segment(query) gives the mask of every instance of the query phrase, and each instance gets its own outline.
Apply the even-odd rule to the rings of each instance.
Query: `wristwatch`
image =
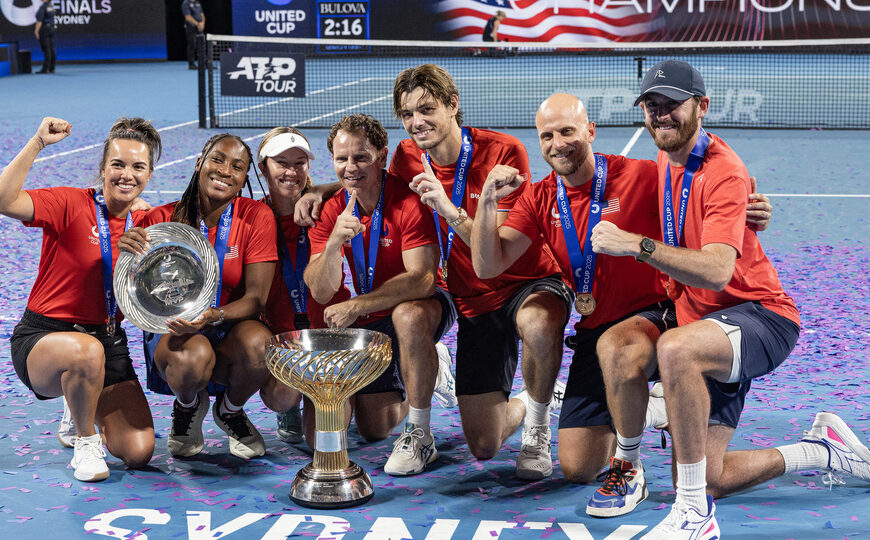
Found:
[[[455,219],[451,220],[447,220],[447,224],[452,228],[456,228],[459,225],[467,220],[468,216],[466,211],[461,207],[458,208],[459,215]]]
[[[224,322],[225,318],[225,313],[223,309],[218,307],[219,311],[219,318],[211,323],[209,323],[213,326],[218,326]]]
[[[639,262],[644,262],[648,260],[656,249],[656,244],[651,238],[643,237],[640,243],[640,247],[641,251],[640,255],[636,256],[636,260]]]

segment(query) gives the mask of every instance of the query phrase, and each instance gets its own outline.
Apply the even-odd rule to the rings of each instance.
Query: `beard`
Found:
[[[674,152],[683,148],[690,141],[697,131],[700,124],[700,120],[696,113],[697,107],[690,119],[684,122],[676,123],[677,130],[676,134],[670,133],[662,134],[658,133],[653,125],[648,121],[646,124],[647,129],[652,136],[655,144],[660,149],[666,152]]]
[[[574,151],[569,154],[567,161],[561,161],[557,162],[552,156],[546,156],[545,160],[558,175],[563,176],[568,176],[577,172],[582,164],[586,161],[589,151],[589,144],[582,144],[574,147]]]

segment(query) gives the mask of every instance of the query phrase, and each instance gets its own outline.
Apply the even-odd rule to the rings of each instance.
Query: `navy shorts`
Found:
[[[154,353],[160,340],[165,334],[156,334],[148,332],[143,332],[144,354],[145,358],[147,387],[154,392],[166,395],[175,395],[154,364]],[[226,337],[235,325],[235,323],[226,322],[214,327],[208,327],[199,333],[208,339],[213,349],[217,347]],[[214,396],[225,391],[225,386],[214,382],[209,382],[207,388],[209,395]]]
[[[104,325],[84,325],[58,320],[25,310],[20,322],[15,326],[10,342],[13,365],[17,375],[28,388],[33,391],[27,370],[27,358],[38,341],[49,334],[57,332],[82,332],[93,336],[103,345],[105,362],[104,388],[127,380],[136,380],[137,378],[129,352],[127,337],[124,329],[117,325],[115,335],[109,336]],[[53,399],[34,392],[35,397],[42,400]]]
[[[358,392],[360,394],[370,394],[394,391],[401,393],[403,401],[406,397],[405,389],[399,367],[400,357],[398,340],[391,317],[385,317],[370,323],[356,326],[357,327],[384,333],[391,338],[392,359],[390,364],[381,375]],[[437,286],[435,292],[431,298],[437,299],[441,306],[441,319],[433,337],[436,342],[451,328],[455,321],[457,316],[456,308],[451,295],[444,289]]]
[[[737,427],[752,380],[770,373],[786,359],[793,349],[798,339],[800,328],[796,323],[764,307],[759,302],[747,302],[706,315],[703,319],[716,319],[730,325],[741,327],[740,358],[741,356],[740,380],[731,384],[708,379],[707,384],[711,399],[710,424],[723,424],[733,428]]]
[[[661,333],[677,326],[673,303],[669,300],[654,304],[611,323],[607,323],[593,329],[577,329],[577,335],[566,337],[566,345],[574,350],[559,421],[559,429],[609,425],[613,426],[607,403],[605,385],[596,350],[598,340],[607,330],[619,323],[634,316],[640,316],[652,322]]]
[[[574,299],[574,294],[557,274],[526,283],[520,288],[497,310],[468,318],[459,317],[458,322],[456,364],[456,395],[473,395],[501,391],[507,396],[511,390],[519,356],[518,342],[519,338],[516,328],[516,314],[525,299],[533,293],[539,291],[546,291],[555,295],[565,303],[566,311],[565,326],[569,319]]]

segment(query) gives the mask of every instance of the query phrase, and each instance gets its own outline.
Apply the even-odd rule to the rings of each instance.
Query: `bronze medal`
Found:
[[[596,308],[596,302],[591,293],[579,293],[576,298],[574,303],[576,311],[583,316],[587,316],[593,313]]]
[[[446,283],[448,275],[448,270],[447,261],[443,259],[441,261],[441,275],[444,282]]]

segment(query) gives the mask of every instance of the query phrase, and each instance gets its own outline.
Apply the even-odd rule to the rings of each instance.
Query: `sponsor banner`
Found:
[[[166,59],[165,2],[144,2],[140,0],[50,0],[56,11],[57,32],[55,42],[58,60],[149,59]],[[34,60],[41,61],[43,57],[38,41],[34,35],[37,11],[42,0],[0,0],[0,34],[7,41],[18,40],[21,49],[30,49]]]
[[[316,19],[315,0],[232,0],[233,33],[237,35],[309,38],[316,37]]]
[[[236,96],[295,97],[305,97],[305,56],[301,54],[289,54],[277,52],[232,53],[226,52],[221,54],[220,64],[221,68],[221,95]]]

